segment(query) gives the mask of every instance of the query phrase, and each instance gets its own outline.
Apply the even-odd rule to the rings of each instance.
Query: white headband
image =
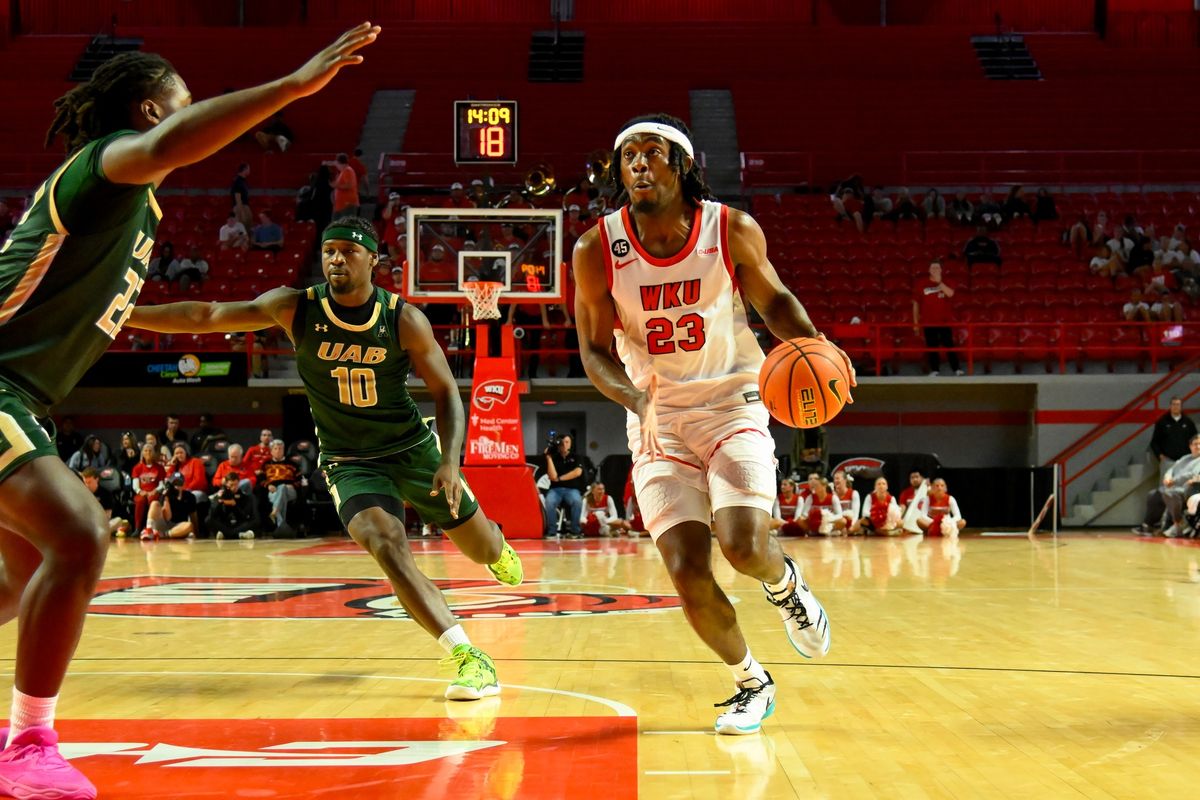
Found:
[[[675,128],[661,123],[651,122],[641,122],[630,126],[622,131],[616,138],[613,149],[619,149],[623,141],[631,136],[641,134],[652,134],[679,145],[689,157],[695,158],[692,144],[686,135],[681,131]]]

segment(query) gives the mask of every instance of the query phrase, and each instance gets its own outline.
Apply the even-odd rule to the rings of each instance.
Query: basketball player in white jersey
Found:
[[[764,356],[747,321],[742,294],[757,308],[772,333],[781,339],[819,335],[800,303],[781,282],[767,258],[763,232],[750,216],[712,201],[697,167],[687,126],[673,116],[655,115],[631,119],[616,137],[610,177],[619,209],[582,236],[575,247],[576,311],[582,359],[589,378],[604,395],[628,408],[627,438],[634,458],[633,479],[645,526],[657,545],[693,628],[729,667],[737,687],[715,724],[719,734],[754,734],[775,708],[775,683],[749,651],[730,602],[715,581],[710,561],[712,531],[733,568],[764,583],[768,601],[778,608],[792,646],[805,658],[823,658],[830,649],[829,621],[795,565],[769,533],[775,490],[774,444],[768,431],[768,414],[759,397],[757,379]],[[614,331],[622,368],[611,353]]]

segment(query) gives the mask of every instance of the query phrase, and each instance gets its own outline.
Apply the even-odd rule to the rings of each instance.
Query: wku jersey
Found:
[[[676,255],[659,259],[644,251],[635,233],[628,206],[603,218],[600,228],[608,285],[617,309],[615,338],[619,355],[634,386],[645,390],[653,373],[659,380],[658,406],[692,408],[737,398],[745,402],[757,401],[758,373],[765,357],[748,323],[728,246],[728,207],[706,200],[695,210],[689,240]]]

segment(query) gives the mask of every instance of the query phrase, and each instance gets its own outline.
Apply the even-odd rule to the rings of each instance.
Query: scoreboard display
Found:
[[[515,164],[517,160],[518,110],[517,101],[456,101],[454,105],[455,129],[454,161],[458,164]]]

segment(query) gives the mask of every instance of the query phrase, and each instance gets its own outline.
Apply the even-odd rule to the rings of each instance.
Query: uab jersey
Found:
[[[432,437],[405,385],[412,366],[407,353],[399,345],[397,321],[403,299],[376,286],[372,300],[373,306],[365,323],[353,324],[337,317],[330,303],[327,283],[311,287],[299,298],[292,328],[299,374],[306,389],[319,441],[322,460],[377,458],[405,450]]]
[[[43,416],[64,398],[113,341],[131,313],[145,277],[161,212],[150,185],[118,185],[107,181],[100,162],[103,149],[112,139],[135,132],[123,131],[89,143],[74,154],[37,189],[32,202],[0,249],[0,383],[9,385],[36,414]]]

